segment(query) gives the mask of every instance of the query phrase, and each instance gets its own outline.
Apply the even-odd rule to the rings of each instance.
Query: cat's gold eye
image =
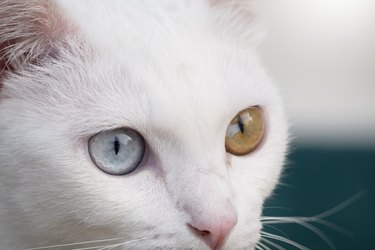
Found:
[[[229,125],[227,129],[226,135],[225,142],[226,151],[234,155],[245,155],[251,152],[257,148],[261,141],[264,135],[265,128],[265,124],[263,115],[262,111],[259,107],[255,106],[241,111],[233,118]]]

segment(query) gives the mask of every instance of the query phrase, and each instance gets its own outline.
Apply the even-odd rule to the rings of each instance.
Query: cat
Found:
[[[255,249],[261,236],[261,216],[263,204],[278,182],[287,150],[288,140],[288,125],[279,92],[259,59],[258,48],[264,33],[264,28],[258,17],[252,0],[114,0],[110,1],[66,0],[0,0],[0,249]]]

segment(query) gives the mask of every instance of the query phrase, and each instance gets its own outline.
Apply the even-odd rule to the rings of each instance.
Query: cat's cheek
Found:
[[[164,178],[163,177],[163,171],[161,166],[156,156],[153,151],[150,147],[146,141],[146,146],[144,155],[142,160],[139,165],[130,175],[135,175],[143,171],[147,172],[152,176],[158,179]]]
[[[247,204],[248,209],[246,209],[243,211],[239,211],[240,216],[239,217],[239,222],[231,233],[225,244],[223,248],[224,250],[237,249],[254,249],[256,244],[260,239],[260,234],[262,227],[260,220],[259,212],[249,214],[249,211],[255,211],[250,209],[252,207]]]

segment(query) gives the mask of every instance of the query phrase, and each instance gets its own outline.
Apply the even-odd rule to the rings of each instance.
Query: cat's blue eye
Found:
[[[93,161],[98,168],[107,173],[113,175],[125,175],[135,170],[139,165],[144,157],[145,149],[145,142],[142,136],[134,130],[127,128],[122,128],[109,131],[101,132],[93,136],[89,141],[89,153]]]

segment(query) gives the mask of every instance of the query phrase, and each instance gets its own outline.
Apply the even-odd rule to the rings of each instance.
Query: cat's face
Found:
[[[287,141],[287,127],[279,95],[259,63],[253,45],[235,32],[222,32],[223,27],[214,22],[220,12],[204,3],[178,4],[164,0],[152,7],[137,2],[89,3],[84,2],[74,5],[74,1],[61,1],[70,21],[75,24],[74,30],[54,54],[19,75],[11,75],[3,81],[0,98],[0,139],[1,207],[7,217],[16,216],[19,222],[5,221],[4,228],[0,228],[0,237],[12,233],[14,241],[23,241],[24,246],[32,247],[58,243],[121,237],[124,249],[169,248],[195,248],[199,249],[221,247],[225,249],[253,248],[260,237],[262,204],[276,184],[282,167]],[[130,128],[138,132],[145,140],[145,152],[140,164],[131,173],[117,176],[100,171],[89,149],[90,138],[99,133],[119,128]],[[248,154],[237,156],[226,152],[225,139],[228,126],[237,113],[249,107],[260,107],[264,117],[264,136],[257,148]],[[110,13],[102,17],[99,13]]]

